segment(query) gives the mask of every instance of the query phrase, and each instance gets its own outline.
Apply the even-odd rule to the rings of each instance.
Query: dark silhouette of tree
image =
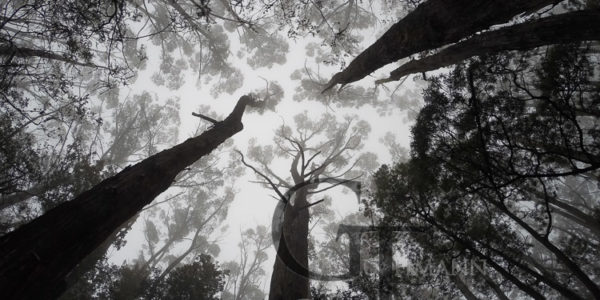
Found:
[[[39,177],[21,186],[11,193],[4,191],[0,193],[0,209],[4,209],[36,197],[44,208],[50,208],[66,198],[70,198],[92,186],[103,178],[133,162],[137,162],[142,158],[156,153],[158,147],[173,144],[175,140],[173,132],[177,131],[178,119],[178,106],[172,98],[161,104],[149,94],[145,92],[120,101],[115,93],[104,96],[107,104],[100,107],[102,114],[96,117],[110,119],[110,123],[90,121],[88,119],[68,118],[56,124],[57,130],[66,128],[66,132],[59,135],[59,141],[55,148],[62,150],[43,155],[43,151],[31,149],[29,151],[51,162],[43,166],[37,165],[36,172],[40,173]],[[3,151],[8,157],[17,153],[13,152]],[[16,132],[23,136],[27,131],[20,130]],[[29,141],[24,136],[23,143]],[[37,161],[32,158],[29,163]]]
[[[584,41],[600,40],[600,10],[584,10],[557,15],[523,23],[498,30],[488,31],[453,45],[425,58],[408,62],[391,72],[389,78],[376,81],[376,83],[381,83],[398,80],[407,75],[429,71],[459,63],[471,57],[495,53],[510,50],[527,50],[545,45],[558,44],[565,44]]]
[[[362,140],[368,135],[370,128],[366,122],[362,121],[355,122],[355,118],[347,117],[340,123],[331,115],[325,115],[319,120],[311,120],[306,112],[295,117],[296,129],[283,125],[277,130],[275,141],[276,147],[251,145],[247,155],[257,163],[257,168],[243,161],[242,162],[258,174],[261,183],[274,190],[282,203],[281,215],[277,216],[278,223],[273,224],[274,236],[278,236],[277,256],[272,273],[269,292],[269,299],[296,299],[309,297],[310,289],[308,272],[309,260],[308,262],[310,210],[324,200],[308,201],[315,195],[337,185],[342,185],[350,188],[359,195],[360,185],[356,180],[361,174],[359,169],[370,169],[377,159],[373,153],[358,153],[363,146]],[[281,177],[268,167],[276,155],[292,159],[289,177]]]
[[[246,14],[245,4],[228,1],[204,1],[201,5],[194,1],[88,1],[84,4],[77,1],[51,2],[35,0],[29,2],[12,1],[4,2],[0,16],[0,113],[7,121],[3,128],[12,128],[8,133],[2,135],[3,139],[18,134],[23,137],[34,132],[33,150],[59,140],[59,144],[53,146],[72,156],[69,161],[61,161],[55,157],[41,157],[41,161],[52,160],[54,165],[87,167],[88,174],[56,178],[46,170],[30,175],[52,179],[45,182],[34,180],[27,186],[19,186],[17,190],[7,190],[1,196],[0,207],[5,208],[42,194],[54,187],[68,185],[74,178],[95,177],[102,178],[95,169],[109,168],[110,161],[97,162],[88,157],[90,166],[85,166],[86,154],[84,145],[77,149],[78,144],[91,142],[73,137],[74,142],[62,143],[84,127],[108,125],[105,111],[125,97],[119,97],[119,88],[135,82],[138,71],[144,70],[149,60],[145,51],[159,50],[159,70],[152,78],[155,83],[175,90],[183,84],[185,71],[191,68],[207,83],[215,86],[211,90],[215,96],[223,92],[232,93],[242,85],[243,75],[227,60],[230,54],[228,30],[242,29],[249,32],[256,32],[253,39],[244,39],[248,54],[277,40],[277,51],[267,51],[254,55],[257,59],[253,66],[280,64],[285,61],[287,42],[270,27]],[[125,114],[135,120],[132,127],[137,128],[139,123],[156,121],[150,113],[144,115],[138,110],[138,114]],[[124,134],[115,144],[126,144],[137,135]],[[71,173],[72,170],[56,170],[56,175]],[[98,138],[95,144],[108,142]],[[52,152],[52,146],[48,146],[44,151]],[[130,129],[129,124],[117,129]],[[30,166],[37,160],[30,157]],[[24,162],[13,162],[14,167]],[[15,215],[26,215],[21,211]],[[144,93],[138,97],[146,98]]]
[[[145,299],[170,299],[174,300],[183,299],[187,299],[191,300],[196,299],[220,299],[218,294],[223,291],[224,287],[226,274],[219,266],[215,264],[210,256],[201,254],[195,262],[177,267],[163,280],[161,276],[155,280],[163,281],[159,289],[154,288],[150,290],[154,294],[146,295]]]
[[[344,85],[361,79],[383,66],[422,51],[431,50],[460,40],[497,24],[501,24],[511,20],[515,15],[534,12],[545,6],[561,2],[557,0],[513,1],[488,0],[484,1],[456,1],[430,0],[421,4],[414,10],[395,24],[381,37],[377,41],[362,52],[342,71],[334,75],[325,86],[324,92],[338,84]]]
[[[255,105],[256,101],[249,96],[242,96],[228,117],[200,135],[174,147],[156,154],[133,166],[127,168],[70,201],[60,205],[31,222],[2,237],[0,241],[0,254],[2,252],[0,285],[6,299],[57,297],[65,289],[64,279],[74,266],[103,242],[116,229],[136,214],[159,194],[169,187],[179,172],[213,150],[230,137],[243,129],[241,118],[247,105]]]
[[[40,175],[39,168],[40,155],[33,150],[34,136],[25,132],[14,131],[14,127],[10,119],[6,116],[2,115],[0,118],[0,137],[4,141],[0,147],[0,166],[0,195],[14,194],[29,182],[38,179]],[[10,205],[13,201],[5,200],[3,196],[0,200],[0,208]]]
[[[130,266],[126,265],[121,266],[111,265],[104,261],[100,267],[85,275],[85,285],[80,285],[64,294],[60,299],[64,300],[77,299],[145,299],[149,300],[172,299],[219,299],[218,294],[223,291],[224,281],[227,274],[209,255],[201,254],[192,262],[179,266],[165,278],[158,278],[154,276],[146,277],[137,265]]]
[[[410,161],[391,167],[383,166],[375,176],[376,190],[373,196],[387,224],[423,226],[424,230],[405,236],[414,245],[406,248],[409,257],[415,264],[430,256],[435,261],[447,261],[451,258],[476,259],[486,263],[483,272],[471,275],[483,279],[486,285],[468,285],[470,291],[505,299],[520,294],[540,300],[552,295],[573,299],[599,298],[599,287],[593,276],[598,270],[596,246],[598,242],[597,197],[589,187],[597,184],[599,147],[597,129],[599,90],[594,75],[599,67],[589,43],[554,46],[535,52],[489,56],[460,65],[450,74],[433,79],[425,94],[426,105],[421,111],[414,127]],[[435,279],[439,287],[450,278]],[[454,282],[455,287],[465,294],[460,285]],[[407,277],[418,282],[419,278]]]

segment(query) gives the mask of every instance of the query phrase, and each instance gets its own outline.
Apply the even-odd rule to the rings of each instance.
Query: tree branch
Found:
[[[261,172],[259,171],[253,166],[245,162],[244,155],[238,150],[234,150],[240,155],[241,159],[241,162],[247,167],[251,169],[258,175],[263,178],[268,182],[271,187],[277,194],[284,203],[287,203],[289,199],[286,199],[284,195],[280,192],[276,185],[265,175]]]
[[[398,80],[407,75],[429,71],[455,64],[471,57],[508,50],[526,50],[549,44],[568,43],[590,40],[600,40],[600,11],[594,10],[586,10],[567,13],[536,20],[512,26],[493,31],[489,31],[475,36],[463,42],[458,43],[443,50],[438,53],[419,60],[413,60],[392,71],[387,79],[376,80],[376,84]]]
[[[338,84],[347,84],[361,79],[378,69],[388,64],[422,51],[433,49],[452,43],[477,32],[488,28],[493,25],[505,23],[518,14],[534,11],[548,5],[560,2],[559,0],[532,0],[528,1],[516,0],[456,0],[452,1],[442,0],[428,0],[391,27],[383,36],[357,56],[344,70],[334,75],[323,90],[325,92]]]
[[[204,120],[211,122],[212,124],[216,124],[220,121],[218,121],[205,115],[198,113],[192,112],[192,115],[196,117],[198,117]]]

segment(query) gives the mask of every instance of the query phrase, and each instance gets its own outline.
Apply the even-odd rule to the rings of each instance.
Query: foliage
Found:
[[[272,145],[260,145],[252,139],[246,155],[255,163],[260,185],[285,192],[297,184],[324,180],[305,189],[310,204],[310,227],[320,222],[324,240],[308,236],[310,269],[329,274],[347,271],[347,247],[335,241],[336,220],[329,195],[317,200],[315,195],[341,184],[357,193],[361,188],[346,181],[364,177],[377,166],[377,155],[363,151],[371,130],[369,123],[353,115],[342,117],[348,111],[372,107],[382,117],[399,109],[406,113],[403,122],[415,120],[410,156],[389,133],[381,139],[397,164],[380,168],[373,178],[373,192],[366,201],[365,218],[349,215],[342,222],[419,226],[422,231],[397,234],[394,251],[408,261],[398,267],[395,293],[405,298],[467,297],[472,293],[480,298],[537,296],[587,298],[599,294],[595,276],[599,272],[600,212],[597,195],[600,160],[598,60],[596,43],[544,47],[531,51],[482,56],[457,66],[449,73],[390,86],[344,86],[336,91],[321,92],[328,82],[321,73],[344,67],[381,28],[396,22],[422,4],[423,0],[241,1],[218,0],[78,1],[8,0],[0,11],[0,234],[7,233],[125,168],[178,142],[180,106],[188,104],[176,96],[163,98],[163,92],[174,93],[191,81],[215,98],[238,91],[248,79],[261,78],[266,86],[252,89],[260,104],[247,108],[266,117],[286,98],[327,109],[327,114],[316,116],[306,110],[276,128]],[[100,259],[64,297],[71,299],[159,299],[214,298],[249,299],[264,298],[261,278],[264,274],[266,228],[243,231],[239,260],[224,263],[225,272],[205,254],[216,256],[220,250],[217,241],[236,191],[230,187],[241,170],[239,161],[223,161],[215,155],[204,158],[179,175],[169,192],[138,215],[144,239],[134,264],[117,266]],[[375,271],[347,282],[349,289],[332,291],[325,285],[312,285],[313,298],[377,298],[377,242],[371,235],[362,241],[364,265]],[[484,272],[454,276],[443,273],[410,274],[410,266],[444,266],[457,259],[485,261]],[[515,22],[564,11],[594,9],[594,1],[567,1],[544,12],[526,11]],[[276,72],[287,62],[297,69],[289,75],[295,87],[253,74],[267,70]],[[110,239],[120,249],[134,219]],[[306,44],[303,68],[294,56],[299,38]],[[416,91],[426,82],[424,109]],[[406,55],[433,55],[435,48]],[[382,58],[381,54],[362,65],[369,65]],[[160,94],[147,90],[150,83]],[[287,164],[283,174],[277,166]]]
[[[485,295],[504,293],[513,295],[526,294],[533,297],[545,295],[588,298],[597,288],[590,278],[598,269],[595,245],[598,239],[597,200],[594,195],[598,164],[597,104],[600,99],[598,83],[592,80],[599,66],[591,60],[588,44],[552,46],[539,56],[534,52],[523,55],[504,54],[482,58],[457,67],[451,74],[434,79],[425,93],[426,106],[422,109],[413,130],[411,160],[392,167],[382,166],[375,176],[376,189],[371,202],[378,206],[386,224],[421,226],[424,230],[403,235],[400,239],[407,241],[402,250],[412,265],[421,265],[426,261],[437,263],[459,258],[485,261],[484,282],[471,280],[481,278],[482,274],[469,274],[471,291]],[[447,294],[461,286],[452,276],[422,277],[411,276],[409,285],[428,285]]]
[[[209,255],[200,255],[197,261],[190,264],[177,267],[168,277],[156,295],[147,298],[149,299],[219,299],[218,294],[223,290],[224,284],[224,279],[225,275],[219,266],[215,265],[212,259]]]
[[[32,149],[34,137],[25,133],[21,133],[15,130],[7,116],[3,115],[0,118],[0,138],[3,142],[0,148],[0,165],[2,166],[0,176],[0,194],[7,194],[13,193],[27,185],[27,183],[39,177],[38,166],[40,159],[35,151]]]
[[[223,291],[226,273],[209,255],[201,254],[191,263],[182,265],[176,268],[165,278],[157,277],[155,273],[147,278],[145,272],[135,265],[131,266],[126,265],[120,266],[112,265],[105,261],[92,272],[86,274],[83,280],[62,296],[60,300],[75,299],[184,299],[219,299],[219,294]]]

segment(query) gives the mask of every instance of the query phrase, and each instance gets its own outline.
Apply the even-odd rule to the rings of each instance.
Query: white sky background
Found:
[[[284,90],[284,98],[278,105],[275,112],[268,111],[262,115],[247,112],[243,117],[244,129],[233,137],[236,148],[246,154],[248,139],[256,138],[259,145],[272,144],[275,129],[285,120],[287,125],[293,125],[293,116],[305,110],[316,119],[323,113],[330,111],[340,118],[347,114],[357,114],[359,118],[367,121],[371,127],[369,138],[365,143],[364,151],[376,153],[380,164],[392,162],[390,154],[380,140],[388,132],[392,132],[402,146],[407,148],[410,137],[410,124],[406,123],[406,113],[397,108],[387,117],[380,116],[373,107],[366,105],[358,109],[336,108],[334,104],[329,109],[319,102],[308,99],[299,103],[292,99],[299,82],[291,80],[290,76],[295,70],[303,68],[306,60],[307,65],[317,67],[313,57],[306,57],[305,45],[310,41],[320,42],[317,38],[289,40],[289,50],[285,65],[275,65],[270,69],[265,68],[253,69],[245,64],[245,58],[240,61],[236,55],[239,48],[239,36],[235,33],[230,33],[230,53],[229,60],[238,60],[233,64],[242,70],[245,84],[232,95],[224,93],[215,100],[210,94],[209,86],[196,86],[197,74],[188,69],[184,85],[178,90],[172,91],[163,86],[159,87],[152,83],[151,76],[158,69],[159,59],[159,50],[148,41],[145,42],[149,59],[146,70],[139,72],[139,77],[135,84],[129,87],[131,96],[145,90],[156,94],[161,100],[175,96],[180,98],[180,109],[181,125],[179,131],[179,143],[192,136],[199,122],[203,121],[191,115],[193,111],[207,113],[198,110],[200,105],[207,105],[223,117],[229,114],[240,96],[265,86],[264,80],[259,77],[278,82]],[[231,260],[238,260],[239,251],[237,247],[241,232],[258,224],[270,226],[276,202],[271,196],[273,192],[249,181],[257,179],[251,170],[246,170],[245,175],[236,181],[237,194],[228,211],[228,216],[224,224],[228,225],[228,229],[220,238],[219,244],[221,251],[217,259],[220,263]],[[143,232],[143,218],[139,218],[131,231],[127,236],[127,245],[118,252],[112,250],[110,260],[117,264],[136,258],[144,241]],[[355,195],[334,192],[333,208],[340,211],[340,214],[359,210]],[[362,51],[384,32],[389,25],[382,27],[380,23],[376,30],[367,33],[360,49]],[[389,66],[356,83],[365,87],[373,86],[375,78],[380,78],[387,74],[394,66]],[[263,281],[263,290],[267,292],[275,251],[272,246],[268,251],[270,259],[263,266],[267,273]],[[410,89],[420,98],[420,91],[410,77],[397,92],[401,94]],[[321,75],[327,78],[339,71],[339,66],[330,67],[320,64]],[[289,173],[289,160],[283,165],[274,165],[273,170],[282,170],[283,177]],[[121,90],[123,95],[127,94],[126,87]],[[394,89],[396,84],[392,83],[387,86]],[[220,153],[219,155],[229,156],[229,153]],[[350,199],[337,199],[341,197]]]

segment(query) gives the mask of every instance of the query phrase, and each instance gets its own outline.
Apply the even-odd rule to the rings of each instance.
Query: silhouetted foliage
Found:
[[[487,57],[458,66],[451,74],[434,78],[425,93],[426,105],[421,111],[414,127],[410,161],[391,167],[383,166],[375,176],[376,190],[371,201],[380,208],[386,223],[424,226],[424,232],[404,234],[405,243],[402,250],[414,265],[448,263],[457,258],[474,259],[485,263],[484,274],[468,274],[469,287],[473,292],[488,295],[504,293],[514,295],[524,294],[536,298],[553,295],[575,298],[597,297],[598,287],[593,278],[599,267],[596,262],[599,253],[593,248],[598,238],[598,202],[594,193],[599,167],[598,103],[600,99],[600,86],[593,79],[599,68],[597,62],[590,59],[589,44],[575,44],[550,47],[540,55],[503,55]],[[447,285],[452,276],[422,277],[413,276],[403,279],[413,281],[406,286],[428,284],[442,291],[453,288]],[[487,276],[485,285],[472,280]],[[587,185],[590,189],[578,190],[577,186]],[[414,297],[418,290],[408,289]],[[455,288],[460,289],[460,284],[453,282]]]
[[[156,272],[147,277],[145,271],[135,265],[131,266],[124,265],[120,267],[112,265],[105,261],[90,273],[86,274],[83,280],[62,296],[60,300],[91,299],[137,299],[154,300],[171,299],[175,300],[184,299],[219,299],[219,295],[223,290],[225,279],[227,272],[222,270],[220,266],[209,255],[201,254],[191,263],[178,266],[166,278],[160,278]]]

